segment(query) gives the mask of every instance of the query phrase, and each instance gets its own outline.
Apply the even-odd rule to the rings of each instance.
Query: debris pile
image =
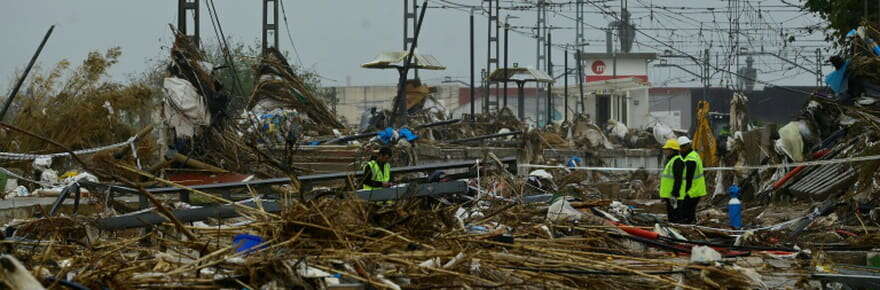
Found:
[[[879,56],[870,45],[880,34],[869,25],[853,32],[836,72],[828,77],[835,96],[815,95],[799,117],[785,125],[747,126],[746,95],[736,95],[731,105],[731,132],[718,144],[708,120],[708,103],[699,104],[694,142],[712,176],[705,178],[714,192],[699,205],[696,224],[673,224],[666,215],[668,203],[657,198],[660,176],[659,144],[680,134],[659,122],[642,131],[611,119],[603,129],[583,114],[569,122],[531,129],[508,109],[454,120],[419,81],[406,86],[409,128],[391,128],[387,111],[374,113],[360,128],[345,128],[315,87],[305,82],[277,49],[266,50],[257,69],[256,85],[244,111],[231,111],[229,103],[244,96],[231,96],[214,77],[214,67],[186,37],[177,35],[161,90],[144,85],[125,86],[102,80],[107,67],[114,63],[119,51],[91,55],[61,89],[54,89],[66,65],[33,80],[29,97],[20,103],[5,136],[28,136],[0,140],[5,165],[16,178],[55,197],[48,211],[38,204],[33,213],[5,220],[0,281],[11,288],[72,287],[83,289],[196,288],[286,289],[343,287],[406,288],[738,288],[818,288],[876,274],[876,269],[853,267],[878,264],[874,248],[880,239],[880,200],[877,193],[880,162],[880,104],[872,102]],[[150,102],[161,94],[159,141],[153,141]],[[387,147],[393,148],[387,171],[367,161]],[[35,181],[21,175],[35,168]],[[6,195],[15,202],[30,194]]]

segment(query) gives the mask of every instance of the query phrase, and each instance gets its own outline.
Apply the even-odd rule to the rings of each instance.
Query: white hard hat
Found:
[[[678,137],[677,141],[681,147],[682,146],[687,145],[691,143],[692,141],[686,136],[680,136],[682,137]]]

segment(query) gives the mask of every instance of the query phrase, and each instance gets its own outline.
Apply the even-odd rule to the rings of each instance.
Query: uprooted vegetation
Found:
[[[111,80],[107,71],[117,63],[122,51],[119,47],[102,52],[92,51],[79,66],[74,67],[66,60],[60,62],[47,72],[34,72],[29,81],[15,101],[10,113],[9,123],[17,127],[58,142],[71,149],[90,148],[124,141],[134,135],[139,129],[150,123],[150,115],[156,102],[157,89],[142,83],[125,84]],[[12,152],[41,153],[64,151],[39,139],[17,135],[16,138],[0,138],[1,151]]]

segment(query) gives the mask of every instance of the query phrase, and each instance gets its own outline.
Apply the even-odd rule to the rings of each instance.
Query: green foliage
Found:
[[[868,16],[867,21],[877,22],[880,15],[879,5],[878,1],[873,0],[869,1],[861,0],[803,0],[804,4],[804,10],[816,14],[820,17],[829,22],[827,27],[830,31],[826,33],[826,39],[830,41],[834,41],[839,44],[843,41],[847,32],[859,26],[867,13]],[[867,3],[867,11],[865,8],[865,3]]]

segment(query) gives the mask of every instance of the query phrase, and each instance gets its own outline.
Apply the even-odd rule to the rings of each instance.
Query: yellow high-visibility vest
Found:
[[[705,179],[704,174],[704,169],[702,161],[699,155],[696,151],[691,151],[684,159],[685,162],[692,161],[696,162],[697,166],[695,170],[691,188],[685,193],[690,197],[693,198],[704,196],[707,194]],[[684,199],[684,193],[682,193],[678,199]],[[682,187],[686,186],[686,180],[684,186]]]
[[[660,176],[660,185],[659,192],[660,198],[672,198],[673,194],[672,192],[674,185],[673,164],[677,161],[683,161],[680,155],[677,154],[671,158],[670,158]],[[679,192],[675,193],[675,196],[680,196],[684,189],[684,183],[679,189]]]
[[[371,160],[364,166],[368,166],[371,170],[372,176],[372,180],[378,182],[386,182],[390,181],[390,172],[391,168],[390,163],[385,163],[384,168],[380,168],[379,164],[375,160]],[[378,189],[382,187],[371,187],[364,183],[363,188],[365,190],[369,190]]]

